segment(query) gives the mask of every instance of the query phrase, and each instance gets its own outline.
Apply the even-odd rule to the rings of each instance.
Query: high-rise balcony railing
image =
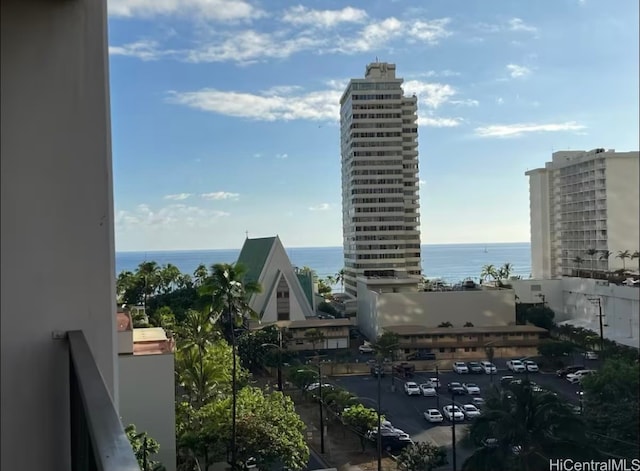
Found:
[[[83,332],[79,331],[69,331],[67,335],[70,357],[70,383],[71,455],[72,471],[141,471],[114,404]]]

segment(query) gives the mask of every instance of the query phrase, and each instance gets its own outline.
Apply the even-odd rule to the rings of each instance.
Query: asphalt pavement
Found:
[[[508,375],[523,379],[527,378],[542,387],[557,393],[565,399],[574,404],[579,404],[579,386],[571,384],[565,379],[556,377],[555,373],[513,373],[505,368],[500,362],[496,361],[499,370],[495,375],[479,374],[458,374],[451,371],[439,371],[440,387],[438,397],[407,396],[404,390],[404,381],[412,381],[421,384],[436,376],[435,371],[417,372],[410,378],[394,377],[395,391],[391,390],[391,374],[381,378],[381,411],[392,424],[408,433],[414,441],[430,441],[438,445],[447,447],[449,454],[449,463],[452,464],[452,423],[446,420],[441,424],[432,424],[424,419],[423,412],[431,408],[437,408],[442,414],[442,408],[452,403],[452,398],[446,389],[449,382],[474,383],[480,388],[480,397],[484,397],[493,386],[500,387],[500,377]],[[331,376],[329,382],[347,390],[362,399],[365,405],[374,409],[377,405],[377,378],[370,375]],[[462,463],[473,451],[458,446],[456,451],[458,470]],[[472,403],[472,398],[479,396],[463,394],[453,397],[453,402],[458,406]],[[456,442],[460,441],[470,421],[456,422]]]

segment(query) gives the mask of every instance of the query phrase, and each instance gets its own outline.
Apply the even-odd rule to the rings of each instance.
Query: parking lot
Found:
[[[500,388],[500,377],[508,375],[523,379],[528,378],[544,388],[555,392],[573,404],[579,404],[579,386],[571,384],[566,380],[549,373],[527,373],[515,374],[498,364],[498,372],[492,377],[486,374],[458,374],[451,371],[440,371],[438,376],[441,384],[437,397],[409,396],[404,392],[404,381],[412,381],[421,384],[436,376],[435,372],[417,372],[409,379],[394,377],[395,391],[391,392],[391,378],[389,374],[381,378],[381,409],[386,419],[391,421],[394,426],[403,430],[415,441],[430,441],[440,446],[451,447],[451,423],[446,420],[440,424],[433,424],[424,419],[423,414],[427,409],[435,408],[442,412],[443,406],[452,404],[452,397],[447,391],[447,384],[451,382],[474,383],[480,387],[480,396],[485,398],[493,383]],[[360,398],[366,407],[377,408],[377,378],[371,375],[351,375],[331,378],[330,382],[349,391]],[[465,394],[454,396],[453,401],[457,405],[471,404],[473,396]],[[456,443],[462,438],[464,430],[470,421],[456,422]],[[457,451],[457,460],[460,464],[474,451],[460,447]],[[451,464],[451,450],[448,457]]]

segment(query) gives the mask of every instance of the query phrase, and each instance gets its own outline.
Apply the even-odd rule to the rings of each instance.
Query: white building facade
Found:
[[[616,152],[612,149],[595,149],[590,151],[564,151],[554,152],[551,162],[546,163],[545,167],[525,172],[529,176],[530,190],[530,206],[532,277],[547,279],[571,274],[573,269],[613,271],[627,265],[616,255],[622,251],[637,252],[640,237],[639,208],[640,195],[639,190],[639,152]]]
[[[560,279],[546,279],[512,280],[510,282],[519,302],[530,304],[544,303],[556,313],[555,321],[590,329],[599,334],[599,315],[603,314],[603,336],[613,341],[640,349],[640,289],[637,287],[618,285],[601,280],[587,278],[565,277]]]
[[[410,276],[420,277],[421,273],[417,123],[417,98],[404,96],[401,78],[395,78],[396,64],[376,62],[367,65],[364,79],[351,79],[341,98],[341,151],[344,265],[345,274],[344,281],[345,292],[355,297],[357,293],[356,278],[360,276],[388,276],[387,270],[404,271]]]

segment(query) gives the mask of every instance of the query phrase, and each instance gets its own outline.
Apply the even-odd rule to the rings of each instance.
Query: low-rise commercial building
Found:
[[[160,444],[160,451],[152,459],[162,462],[167,471],[176,471],[175,418],[175,396],[174,343],[166,334],[163,328],[134,328],[130,315],[121,311],[117,316],[118,339],[119,392],[120,400],[119,409],[123,425],[134,424],[138,432],[146,432]]]
[[[326,350],[347,349],[350,347],[350,329],[353,325],[353,320],[348,318],[328,319],[320,319],[314,318],[301,321],[281,321],[269,324],[260,324],[252,323],[251,328],[256,329],[274,325],[281,329],[286,330],[288,335],[287,340],[286,349],[292,351]],[[306,333],[312,329],[316,330],[323,335],[324,339],[323,341],[314,345],[306,338]]]
[[[534,356],[538,354],[537,347],[542,339],[548,335],[548,330],[530,325],[510,325],[502,326],[431,328],[418,325],[398,325],[383,327],[384,331],[395,333],[399,336],[399,350],[406,355],[417,353],[434,355],[434,360],[464,359],[483,359],[487,358],[486,349],[491,346],[496,358]]]

